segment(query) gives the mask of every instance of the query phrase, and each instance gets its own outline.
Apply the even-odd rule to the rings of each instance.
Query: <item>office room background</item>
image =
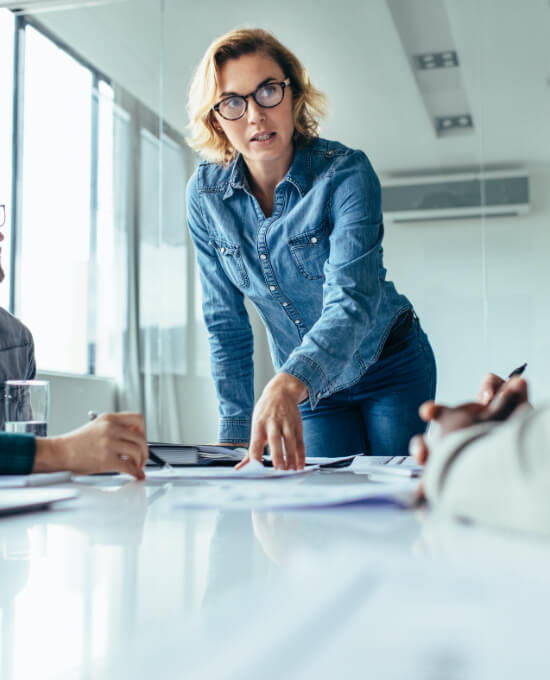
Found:
[[[504,374],[526,361],[534,402],[545,400],[550,392],[550,3],[546,0],[284,0],[278,2],[161,0],[0,1],[0,202],[7,205],[6,241],[2,245],[6,279],[0,287],[0,303],[21,318],[33,332],[40,375],[52,381],[51,434],[82,424],[89,410],[143,410],[150,439],[190,442],[216,440],[217,404],[209,372],[208,342],[201,315],[198,277],[185,220],[185,186],[198,160],[185,144],[186,94],[192,71],[212,38],[241,25],[267,27],[304,60],[315,84],[329,96],[330,110],[321,134],[366,152],[380,176],[384,190],[385,258],[389,276],[411,298],[432,341],[438,364],[438,398],[452,403],[474,396],[481,375],[488,370]],[[273,373],[264,330],[250,309],[255,338],[255,383],[258,393]]]

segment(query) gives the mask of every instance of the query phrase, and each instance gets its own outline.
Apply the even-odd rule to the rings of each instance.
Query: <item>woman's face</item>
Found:
[[[250,95],[247,100],[247,110],[239,120],[227,120],[217,113],[214,114],[218,124],[225,134],[233,147],[242,154],[249,165],[258,163],[277,161],[286,161],[291,158],[293,149],[292,142],[294,127],[292,93],[287,86],[282,102],[274,108],[261,108]],[[272,58],[262,53],[252,53],[226,62],[220,70],[217,102],[230,94],[247,95],[269,80],[282,82],[287,76]]]

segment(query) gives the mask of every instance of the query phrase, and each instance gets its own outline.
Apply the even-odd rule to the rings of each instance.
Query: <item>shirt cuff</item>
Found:
[[[26,434],[16,434],[0,433],[0,474],[31,474],[34,464],[36,449],[36,440],[34,435]]]
[[[294,376],[303,382],[308,389],[309,399],[312,410],[316,407],[318,403],[322,398],[330,395],[329,386],[329,382],[320,365],[305,355],[290,356],[277,372],[284,372]]]
[[[219,423],[218,436],[218,441],[222,443],[240,443],[249,442],[251,425],[251,418],[221,418]]]

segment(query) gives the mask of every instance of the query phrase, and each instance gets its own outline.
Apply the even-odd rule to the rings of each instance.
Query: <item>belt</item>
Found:
[[[416,316],[413,310],[408,310],[399,316],[393,325],[380,354],[378,359],[383,359],[393,355],[405,349],[407,345],[407,337],[413,321]]]

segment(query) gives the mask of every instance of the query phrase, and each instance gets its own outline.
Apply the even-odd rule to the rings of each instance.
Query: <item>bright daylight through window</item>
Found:
[[[16,283],[16,313],[33,330],[38,364],[42,369],[84,373],[87,369],[87,301],[90,224],[91,110],[92,73],[34,29],[27,26],[25,33],[25,68],[22,183],[23,187]]]
[[[2,228],[5,239],[1,245],[1,262],[6,276],[0,287],[0,306],[7,309],[9,306],[10,248],[11,241],[9,237],[9,233],[11,218],[11,195],[12,187],[11,183],[12,167],[12,109],[13,103],[10,94],[13,89],[13,50],[14,20],[12,14],[7,10],[0,10],[0,83],[2,83],[2,93],[0,99],[0,205],[5,205],[6,222]]]

